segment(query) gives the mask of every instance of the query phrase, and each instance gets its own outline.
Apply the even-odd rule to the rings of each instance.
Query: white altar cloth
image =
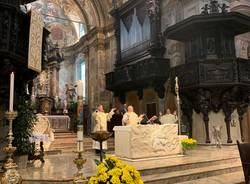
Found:
[[[181,140],[184,136],[178,136],[178,124],[166,124],[164,125],[148,125],[126,126],[118,126],[114,127],[115,135],[115,155],[122,158],[134,159],[138,159],[158,157],[163,157],[177,155],[182,153]]]

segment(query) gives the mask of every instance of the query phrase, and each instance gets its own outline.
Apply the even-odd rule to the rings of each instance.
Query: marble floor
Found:
[[[155,169],[165,167],[169,167],[181,165],[185,165],[197,163],[204,162],[214,161],[224,159],[239,159],[238,151],[236,146],[224,146],[221,150],[211,146],[199,146],[194,150],[190,150],[185,156],[181,156],[166,158],[146,160],[132,161],[124,161],[129,164],[133,165],[139,170],[146,172],[150,172]],[[28,181],[33,180],[40,181],[38,180],[53,181],[71,181],[72,177],[76,172],[76,168],[73,161],[75,154],[71,153],[66,154],[48,155],[45,156],[45,163],[41,164],[38,160],[34,164],[30,164],[27,169],[23,169],[19,170],[20,173],[23,179]],[[88,159],[83,170],[84,174],[88,177],[94,175],[96,172],[96,167],[94,161],[98,157],[92,153],[87,153],[83,156]],[[216,176],[210,178],[211,180],[210,184],[219,184],[224,182],[222,181],[231,181],[231,183],[241,183],[238,181],[243,181],[243,175],[242,171],[238,171],[231,175],[228,179],[228,175],[224,174],[227,180],[223,180],[222,177],[216,178]],[[202,181],[198,181],[182,182],[187,184],[206,183],[210,183],[204,179]]]

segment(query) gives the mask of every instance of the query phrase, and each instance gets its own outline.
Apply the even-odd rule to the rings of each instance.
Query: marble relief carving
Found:
[[[131,149],[131,153],[134,155],[131,157],[135,157],[139,158],[141,157],[162,156],[180,153],[179,152],[180,150],[179,143],[179,139],[177,133],[177,125],[173,124],[173,125],[164,126],[158,127],[160,126],[144,126],[143,128],[137,127],[131,127],[131,144],[132,142]]]

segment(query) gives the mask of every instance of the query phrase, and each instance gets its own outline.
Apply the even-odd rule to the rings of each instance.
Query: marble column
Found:
[[[250,4],[249,0],[231,0],[230,5],[231,12],[232,11],[234,11],[242,13],[248,15],[250,15]]]
[[[50,96],[53,97],[58,96],[59,94],[59,76],[60,64],[56,61],[49,63],[50,80]]]

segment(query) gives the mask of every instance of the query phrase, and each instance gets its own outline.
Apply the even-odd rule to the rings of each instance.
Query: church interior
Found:
[[[0,184],[163,184],[239,184],[243,183],[250,184],[250,0],[0,0]]]

